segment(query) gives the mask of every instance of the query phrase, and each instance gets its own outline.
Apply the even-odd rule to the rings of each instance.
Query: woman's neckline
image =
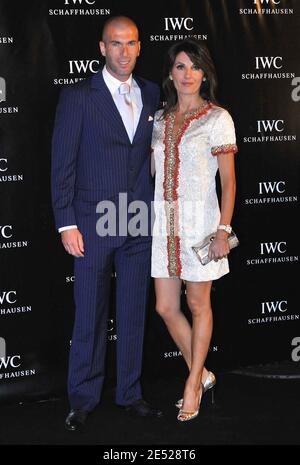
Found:
[[[210,103],[209,101],[205,100],[202,104],[195,108],[189,111],[182,113],[182,114],[184,118],[185,119],[195,115],[199,113],[208,107],[209,107]],[[173,113],[175,115],[177,111],[176,109],[175,109],[170,112]]]

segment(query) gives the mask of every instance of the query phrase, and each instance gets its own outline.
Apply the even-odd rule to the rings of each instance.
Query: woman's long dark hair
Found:
[[[177,92],[172,81],[169,77],[177,56],[180,52],[184,52],[189,57],[193,64],[201,68],[204,73],[206,80],[202,82],[199,91],[200,96],[204,99],[216,104],[218,104],[216,97],[217,80],[215,67],[207,47],[203,43],[190,39],[186,39],[171,46],[167,52],[164,65],[162,86],[165,95],[166,103],[163,110],[163,117],[177,106]]]

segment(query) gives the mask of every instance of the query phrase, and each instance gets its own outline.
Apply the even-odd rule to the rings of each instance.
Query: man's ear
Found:
[[[103,56],[106,56],[106,52],[105,43],[102,41],[100,41],[99,44],[100,51]]]

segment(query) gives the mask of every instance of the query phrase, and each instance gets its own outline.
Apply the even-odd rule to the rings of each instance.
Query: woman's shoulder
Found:
[[[217,125],[228,124],[232,124],[232,118],[230,112],[226,109],[225,108],[218,105],[212,104],[211,110],[210,113],[210,118],[212,123],[217,122]]]
[[[212,104],[211,109],[211,113],[213,116],[218,118],[219,117],[222,115],[225,116],[230,115],[229,111],[223,107],[220,106],[215,104]]]

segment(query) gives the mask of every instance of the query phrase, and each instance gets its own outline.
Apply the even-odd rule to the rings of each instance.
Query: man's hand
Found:
[[[61,239],[64,247],[67,252],[75,257],[84,257],[84,246],[83,237],[79,230],[77,229],[70,229],[61,232]]]

